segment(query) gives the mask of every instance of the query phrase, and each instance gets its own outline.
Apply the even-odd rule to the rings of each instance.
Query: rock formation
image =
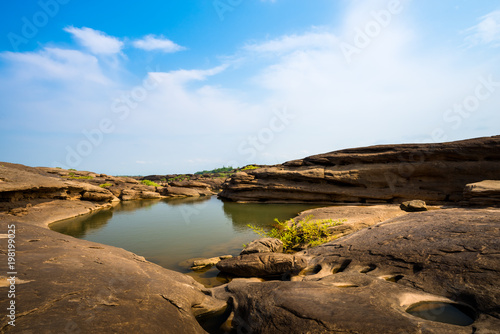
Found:
[[[469,184],[465,187],[464,192],[464,199],[471,205],[475,205],[486,206],[493,205],[497,206],[500,205],[500,180],[485,180],[480,182]]]
[[[296,254],[307,261],[307,268],[296,277],[292,271],[281,271],[282,276],[292,276],[290,281],[278,281],[258,282],[239,280],[213,289],[213,296],[228,301],[232,308],[233,326],[241,332],[278,333],[368,333],[376,334],[423,333],[475,333],[494,334],[500,327],[500,288],[497,283],[500,276],[500,209],[446,209],[427,212],[406,214],[334,241]],[[423,309],[419,316],[411,315],[409,310],[418,307]],[[254,256],[273,253],[255,253]]]
[[[4,315],[0,321],[0,332],[33,333],[206,333],[205,328],[211,328],[205,320],[227,309],[226,302],[208,296],[209,291],[189,276],[165,269],[147,261],[142,257],[122,249],[77,239],[47,229],[48,223],[112,206],[110,202],[118,200],[110,190],[75,179],[71,180],[48,174],[46,170],[1,162],[0,171],[0,241],[1,245],[0,258],[2,271],[0,275],[0,305],[5,311],[12,300],[16,301],[15,327],[8,324],[9,318]],[[8,260],[7,241],[8,233],[15,237],[15,299],[7,299],[10,287],[6,278]],[[91,179],[108,178],[108,182],[117,182],[115,178],[104,176],[95,176]],[[149,187],[135,189],[144,194]],[[140,187],[135,181],[130,184]]]
[[[342,202],[383,203],[400,203],[404,201],[418,199],[431,204],[463,201],[463,189],[467,184],[487,180],[500,180],[500,136],[495,136],[440,144],[419,144],[385,145],[343,150],[313,156],[272,166],[236,173],[224,186],[223,190],[219,195],[223,200],[246,202],[313,202],[336,203]]]

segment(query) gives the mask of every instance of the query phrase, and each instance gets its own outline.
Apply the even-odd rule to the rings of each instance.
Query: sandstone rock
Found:
[[[104,201],[112,201],[115,197],[113,194],[106,190],[107,191],[85,191],[82,195],[81,199],[84,200],[95,201],[99,202]]]
[[[198,181],[189,180],[187,181],[175,181],[168,184],[171,186],[178,187],[197,188],[206,189],[208,190],[209,189],[209,185],[205,183]]]
[[[296,254],[308,260],[308,268],[301,275],[292,277],[292,281],[272,281],[260,283],[237,281],[212,289],[214,297],[233,302],[233,330],[241,332],[276,333],[371,333],[375,334],[426,333],[444,334],[465,333],[495,333],[500,326],[499,314],[500,288],[497,283],[500,276],[500,228],[500,210],[488,209],[479,210],[447,209],[405,215],[390,220],[326,244]],[[424,313],[427,319],[408,314],[408,309],[424,303],[443,303],[462,313],[454,320],[461,325],[444,323],[445,308],[431,309]]]
[[[468,204],[473,205],[479,205],[486,206],[490,205],[499,206],[500,204],[500,180],[486,180],[466,185],[464,192],[464,199]]]
[[[283,252],[283,243],[281,240],[274,238],[262,238],[253,241],[248,244],[243,250],[240,254],[241,255],[255,253],[263,253],[274,252],[279,253]]]
[[[500,278],[500,262],[498,256],[500,252],[500,210],[488,209],[478,210],[454,209],[446,209],[405,215],[388,221],[298,254],[309,259],[309,266],[319,268],[318,276],[332,270],[341,271],[367,271],[367,275],[379,277],[397,277],[397,283],[454,300],[472,304],[476,310],[500,318],[499,310],[496,306],[500,300],[500,287],[493,282]]]
[[[225,185],[219,196],[225,200],[245,202],[323,202],[327,203],[350,202],[374,202],[397,203],[418,198],[432,204],[451,202],[459,202],[463,200],[463,190],[466,184],[480,181],[486,178],[497,179],[500,168],[500,136],[495,136],[447,143],[426,144],[384,145],[336,151],[289,162],[279,165],[236,173]]]
[[[139,191],[127,189],[123,189],[125,190],[122,190],[120,197],[122,201],[136,200],[140,198],[140,194]]]
[[[252,254],[241,255],[237,257],[220,261],[216,266],[220,271],[242,277],[260,277],[273,276],[297,273],[306,267],[306,262],[302,257],[290,254],[274,253],[254,253]]]
[[[168,270],[147,261],[143,258],[125,250],[69,237],[40,226],[54,219],[67,218],[73,210],[75,215],[81,213],[77,205],[91,202],[62,200],[33,205],[23,217],[0,213],[0,226],[6,230],[8,225],[14,224],[16,228],[16,254],[23,261],[17,261],[16,305],[20,306],[15,328],[8,330],[7,317],[0,319],[1,331],[25,333],[63,333],[67,332],[98,333],[206,333],[200,324],[227,307],[225,302],[208,296],[205,288],[188,276]]]
[[[157,199],[161,198],[161,195],[159,193],[150,191],[142,191],[140,194],[140,198],[143,199]]]
[[[401,209],[408,212],[412,212],[427,211],[427,207],[425,202],[421,200],[413,200],[411,201],[407,201],[402,203],[400,206]]]
[[[115,196],[109,191],[98,186],[85,182],[65,178],[61,178],[48,172],[43,168],[34,168],[16,164],[5,163],[1,163],[0,174],[0,178],[4,181],[0,183],[0,210],[7,210],[19,207],[23,207],[29,203],[33,204],[50,201],[56,199],[81,200],[80,199],[101,202],[109,202],[115,200]],[[90,175],[97,175],[87,172],[85,172]]]
[[[440,301],[454,304],[452,300],[425,293],[417,290],[361,274],[344,275],[340,274],[330,276],[315,282],[278,282],[274,281],[259,283],[231,282],[223,289],[217,289],[214,294],[217,298],[234,300],[234,311],[233,328],[235,332],[250,333],[335,333],[411,334],[429,333],[448,334],[471,333],[471,326],[458,326],[411,317],[406,311],[407,307],[422,301]],[[499,323],[494,318],[492,324]]]
[[[194,260],[192,265],[191,268],[193,270],[198,270],[203,269],[207,267],[211,267],[215,265],[221,261],[221,260],[228,259],[234,257],[231,255],[223,255],[225,256],[216,257],[205,259],[200,259]]]
[[[171,186],[167,186],[162,189],[161,195],[169,197],[191,197],[210,196],[214,194],[209,190],[196,188],[177,187]]]

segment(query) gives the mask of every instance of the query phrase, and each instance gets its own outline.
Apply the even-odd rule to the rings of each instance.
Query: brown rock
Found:
[[[488,205],[499,206],[500,204],[500,180],[486,180],[466,185],[464,192],[464,198],[466,202],[471,205],[475,205],[490,206]]]
[[[495,136],[447,143],[429,144],[384,145],[344,150],[318,155],[273,166],[237,173],[225,184],[223,190],[219,195],[222,199],[243,202],[323,202],[327,203],[350,202],[374,202],[397,203],[418,198],[429,203],[459,202],[463,200],[463,190],[466,184],[480,181],[486,178],[497,179],[500,168],[500,136]]]
[[[425,202],[421,200],[413,200],[411,201],[407,201],[402,203],[400,206],[401,209],[408,212],[412,212],[427,211],[427,207]]]
[[[199,323],[226,308],[226,303],[207,296],[205,288],[188,276],[168,270],[147,261],[142,257],[121,249],[77,239],[48,230],[45,223],[73,215],[77,215],[94,207],[91,202],[61,200],[38,204],[28,208],[26,214],[21,217],[0,213],[0,226],[6,231],[8,225],[16,225],[16,254],[21,261],[16,262],[17,277],[16,282],[16,302],[20,311],[13,327],[7,325],[8,318],[4,316],[0,323],[3,332],[64,333],[68,331],[86,333],[206,333]]]
[[[267,253],[271,252],[282,253],[283,251],[283,243],[281,240],[274,238],[260,238],[249,243],[243,250],[240,254],[241,255],[255,253]]]
[[[232,302],[234,306],[233,330],[238,332],[259,333],[370,333],[377,334],[424,333],[435,334],[496,333],[500,327],[498,303],[500,299],[500,288],[497,283],[500,275],[500,228],[500,210],[488,209],[477,210],[447,209],[418,213],[406,214],[334,241],[296,254],[308,260],[308,268],[288,281],[273,281],[258,283],[236,280],[224,286],[212,289],[214,297]],[[418,316],[410,314],[408,310],[417,306],[423,309]],[[448,317],[446,308],[452,309],[452,318]],[[435,308],[431,305],[441,305]]]
[[[290,254],[274,253],[254,253],[239,256],[221,261],[215,266],[222,272],[229,273],[241,277],[263,277],[297,273],[306,267],[306,263],[302,257]]]
[[[210,196],[213,194],[210,190],[195,188],[179,187],[167,186],[162,189],[161,195],[169,197],[191,197]]]

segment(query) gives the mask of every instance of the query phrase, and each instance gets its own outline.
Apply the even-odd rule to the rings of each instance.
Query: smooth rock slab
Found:
[[[425,320],[409,315],[405,310],[410,306],[423,301],[435,301],[452,302],[451,300],[422,292],[417,290],[363,274],[347,274],[330,275],[321,280],[313,282],[279,282],[273,281],[260,283],[232,282],[226,286],[214,289],[214,296],[223,300],[232,298],[234,305],[233,329],[238,333],[302,333],[360,333],[383,334],[464,334],[472,332],[472,326],[460,326]]]
[[[364,271],[373,276],[391,278],[401,284],[427,292],[468,303],[479,311],[495,317],[500,318],[500,247],[500,209],[445,209],[405,215],[297,254],[309,258],[309,266],[319,268],[318,277],[326,274],[335,268],[348,272]]]
[[[234,258],[223,260],[216,265],[221,272],[229,273],[241,277],[262,277],[298,273],[307,266],[306,262],[302,257],[290,254],[274,253],[255,253],[238,256]]]

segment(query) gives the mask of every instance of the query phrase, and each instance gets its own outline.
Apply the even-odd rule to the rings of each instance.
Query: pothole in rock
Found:
[[[477,317],[476,312],[470,307],[466,305],[434,301],[429,301],[427,302],[421,302],[410,306],[406,311],[408,313],[412,315],[423,319],[460,326],[468,326],[474,323]]]
[[[387,281],[396,283],[404,277],[404,275],[385,275],[378,277],[382,279],[383,279]]]
[[[340,288],[348,288],[359,287],[359,285],[347,282],[336,282],[331,284],[334,286]]]
[[[318,264],[313,267],[309,267],[303,270],[300,274],[301,275],[305,276],[318,274],[322,269],[322,266]]]

